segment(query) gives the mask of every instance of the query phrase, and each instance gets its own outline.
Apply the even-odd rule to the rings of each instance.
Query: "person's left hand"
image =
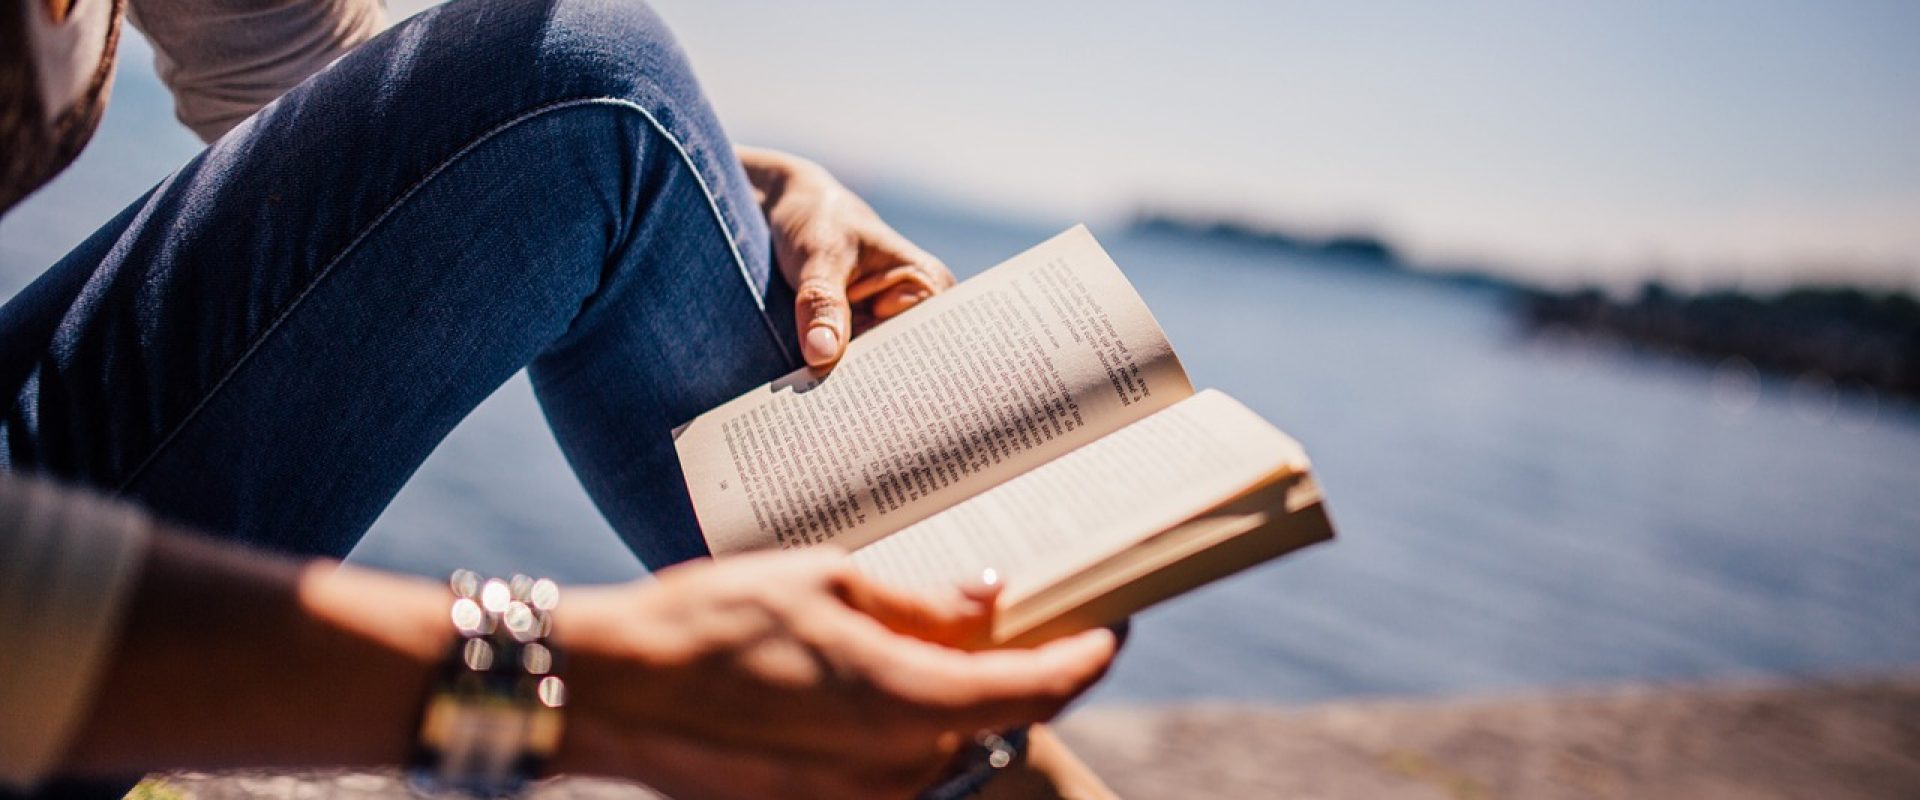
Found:
[[[736,150],[766,214],[781,274],[796,291],[796,320],[802,352],[809,366],[825,369],[837,362],[851,336],[880,321],[896,316],[932,295],[955,284],[952,275],[940,261],[893,230],[870,207],[816,163],[786,153],[758,148],[740,147]]]

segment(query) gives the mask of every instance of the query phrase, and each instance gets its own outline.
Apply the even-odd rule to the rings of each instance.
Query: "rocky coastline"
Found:
[[[1816,383],[1836,389],[1920,400],[1920,299],[1907,292],[1832,286],[1798,286],[1767,293],[1722,289],[1687,294],[1657,283],[1645,283],[1637,293],[1622,297],[1597,288],[1553,289],[1503,277],[1498,271],[1469,265],[1413,265],[1385,237],[1365,232],[1313,235],[1241,220],[1150,211],[1137,215],[1129,230],[1144,235],[1188,237],[1308,257],[1331,267],[1493,292],[1501,294],[1523,336],[1576,334],[1583,340],[1615,344],[1643,353],[1694,360]]]
[[[1908,294],[1845,288],[1800,288],[1762,295],[1723,291],[1684,295],[1657,284],[1647,284],[1633,298],[1614,298],[1596,289],[1564,292],[1516,288],[1513,306],[1522,327],[1530,333],[1569,332],[1609,338],[1645,351],[1711,361],[1737,360],[1762,372],[1830,383],[1843,389],[1862,390],[1920,400],[1920,302]]]

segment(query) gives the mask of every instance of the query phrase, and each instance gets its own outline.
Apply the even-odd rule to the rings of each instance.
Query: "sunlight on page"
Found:
[[[854,552],[852,557],[865,573],[908,589],[950,586],[989,567],[1000,571],[1009,586],[1004,601],[1009,604],[1079,569],[1175,525],[1305,460],[1293,441],[1232,398],[1210,389]]]

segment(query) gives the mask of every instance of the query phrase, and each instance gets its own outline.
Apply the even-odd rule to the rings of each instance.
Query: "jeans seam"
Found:
[[[727,244],[736,268],[776,351],[787,361],[786,350],[756,288],[733,231],[706,179],[680,139],[665,127],[652,112],[634,101],[616,97],[591,96],[552,101],[529,109],[486,130],[442,160],[393,199],[308,281],[285,307],[281,309],[183,417],[115,487],[111,495],[122,495],[168,448],[262,346],[304,302],[311,292],[330,276],[335,268],[401,207],[428,184],[475,149],[515,127],[547,113],[571,108],[601,105],[637,112],[675,151],[705,197],[710,213]]]

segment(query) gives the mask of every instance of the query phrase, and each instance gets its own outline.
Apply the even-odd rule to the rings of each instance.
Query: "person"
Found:
[[[548,769],[632,778],[680,797],[906,797],[938,779],[971,734],[1048,719],[1102,676],[1118,644],[1102,629],[1030,649],[971,652],[948,646],[990,625],[995,589],[981,584],[936,597],[904,595],[865,579],[831,554],[781,553],[709,561],[678,472],[670,426],[802,364],[828,370],[860,326],[898,314],[953,282],[939,261],[903,238],[816,163],[728,142],[662,21],[634,0],[455,0],[385,29],[377,0],[26,0],[0,13],[0,209],[42,184],[79,153],[105,102],[123,12],[148,35],[181,120],[211,144],[0,307],[0,674],[0,784],[42,793],[156,769],[398,764],[418,747],[416,719],[467,628],[451,626],[446,585],[337,563],[446,432],[507,377],[526,367],[554,435],[600,512],[658,579],[620,586],[570,589],[540,625],[565,660],[564,730]],[[1051,795],[1106,792],[1057,741],[1036,727],[1025,786]]]

